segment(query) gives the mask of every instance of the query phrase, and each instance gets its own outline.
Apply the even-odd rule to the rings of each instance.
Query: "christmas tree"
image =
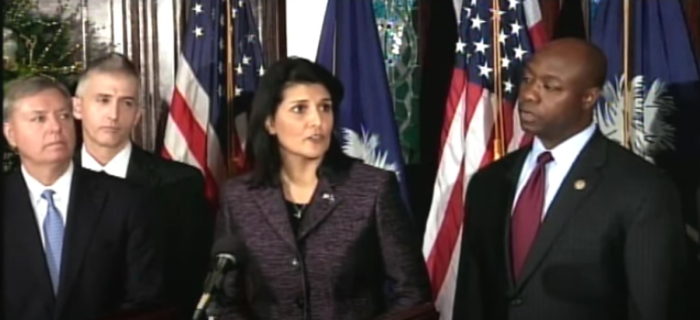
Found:
[[[69,8],[66,4],[58,2],[58,8],[55,12],[48,14],[39,10],[39,3],[35,0],[5,0],[4,6],[3,45],[3,85],[16,78],[33,75],[40,75],[53,78],[72,88],[82,67],[82,62],[80,56],[82,52],[82,34],[83,26],[80,17],[80,7]],[[11,150],[3,136],[3,171],[7,172],[18,165],[17,155]],[[88,35],[95,34],[90,27]]]
[[[56,12],[49,14],[40,11],[36,0],[10,0],[5,2],[4,11],[3,40],[4,84],[15,78],[30,75],[42,75],[54,78],[70,87],[82,66],[79,57],[82,48],[80,38],[77,34],[80,29],[80,12],[78,7],[72,9],[59,2]]]

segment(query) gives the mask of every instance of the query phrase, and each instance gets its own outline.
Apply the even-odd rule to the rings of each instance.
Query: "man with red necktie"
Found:
[[[604,54],[592,44],[578,39],[561,39],[550,43],[527,61],[519,91],[519,115],[523,130],[535,136],[533,144],[496,161],[473,176],[468,189],[453,320],[482,320],[565,320],[684,319],[683,287],[687,269],[684,228],[677,192],[669,179],[655,167],[602,135],[593,121],[593,110],[600,96],[606,75],[607,63]]]

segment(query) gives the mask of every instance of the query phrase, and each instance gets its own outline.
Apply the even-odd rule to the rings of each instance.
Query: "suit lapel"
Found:
[[[285,204],[282,189],[266,186],[253,189],[253,195],[265,218],[280,237],[291,246],[296,249],[297,248],[294,235],[288,215],[286,214],[287,210]]]
[[[521,279],[517,285],[518,290],[524,285],[537,268],[551,248],[556,239],[571,217],[595,188],[600,178],[599,169],[605,162],[606,152],[606,141],[597,130],[572,166],[551,203],[524,264]]]
[[[10,206],[3,214],[7,215],[7,225],[13,227],[4,227],[9,234],[7,238],[12,240],[11,246],[16,247],[17,252],[22,252],[30,269],[29,271],[39,280],[42,285],[36,289],[36,294],[45,296],[47,300],[53,300],[54,296],[48,268],[37,221],[26,184],[19,170],[17,170],[7,177],[8,181],[11,187],[4,191],[11,195],[7,198],[12,200],[15,204]]]
[[[332,186],[337,182],[326,178],[320,178],[319,182],[311,202],[304,216],[300,222],[298,234],[298,240],[302,240],[314,229],[343,201],[338,194],[333,192]]]
[[[84,169],[76,168],[73,177],[70,195],[65,236],[59,289],[57,303],[59,310],[64,305],[68,298],[73,285],[79,275],[85,255],[103,211],[102,209],[107,195],[94,180],[89,178]]]
[[[280,188],[270,187],[261,187],[254,189],[253,196],[268,222],[275,230],[281,238],[296,250],[297,248],[297,241],[301,240],[308,236],[316,227],[325,220],[328,216],[342,201],[337,192],[334,192],[334,187],[340,184],[348,178],[348,172],[337,172],[326,169],[320,176],[318,185],[311,200],[306,212],[300,222],[296,238],[293,231],[285,203],[283,192]]]

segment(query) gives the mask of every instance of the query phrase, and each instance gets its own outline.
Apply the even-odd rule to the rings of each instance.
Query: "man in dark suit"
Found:
[[[48,78],[32,77],[14,81],[6,87],[3,107],[4,123],[3,131],[10,145],[18,151],[21,161],[21,168],[10,173],[4,178],[2,192],[2,293],[4,305],[3,319],[24,320],[89,320],[123,311],[157,306],[162,292],[160,258],[152,231],[154,213],[149,207],[142,190],[121,180],[74,166],[71,158],[75,145],[75,128],[71,114],[70,95],[64,86]]]
[[[160,213],[157,222],[161,235],[159,239],[166,256],[164,276],[168,301],[183,309],[182,316],[190,317],[202,288],[209,261],[208,257],[212,239],[214,214],[210,211],[204,196],[204,179],[200,171],[193,167],[182,163],[166,160],[142,149],[131,142],[130,135],[141,118],[142,110],[141,97],[138,71],[131,61],[119,54],[110,54],[91,62],[79,81],[73,101],[75,117],[82,121],[83,145],[75,157],[76,163],[87,169],[104,172],[110,175],[126,179],[147,188],[152,194]]]
[[[474,175],[469,185],[453,319],[486,320],[524,319],[561,320],[680,319],[683,315],[683,285],[687,269],[684,228],[678,195],[669,179],[651,164],[604,137],[596,128],[592,115],[606,76],[606,58],[599,49],[581,40],[563,39],[552,42],[536,54],[526,65],[519,93],[519,112],[522,129],[536,136],[533,145],[508,155]]]

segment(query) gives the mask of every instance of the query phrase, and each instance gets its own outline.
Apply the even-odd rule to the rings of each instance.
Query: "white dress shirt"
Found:
[[[54,190],[53,201],[61,216],[65,227],[67,220],[67,215],[72,181],[73,169],[72,161],[66,172],[57,179],[53,185],[49,186],[44,185],[29,174],[23,165],[21,171],[27,185],[32,206],[34,210],[42,243],[45,248],[45,237],[43,225],[48,209],[48,201],[42,198],[42,193],[47,190]]]
[[[112,158],[106,165],[102,166],[86,149],[85,145],[82,146],[81,151],[81,164],[83,168],[98,172],[103,171],[110,175],[122,178],[126,178],[132,147],[131,143],[130,143]]]
[[[546,172],[545,197],[544,210],[542,214],[543,221],[551,203],[558,191],[561,185],[581,151],[593,135],[596,129],[596,124],[592,123],[587,128],[566,140],[550,150],[547,150],[539,139],[535,137],[532,148],[525,161],[519,177],[518,183],[512,209],[513,210],[522,190],[537,164],[537,159],[540,154],[546,151],[552,152],[553,160],[546,165]]]

